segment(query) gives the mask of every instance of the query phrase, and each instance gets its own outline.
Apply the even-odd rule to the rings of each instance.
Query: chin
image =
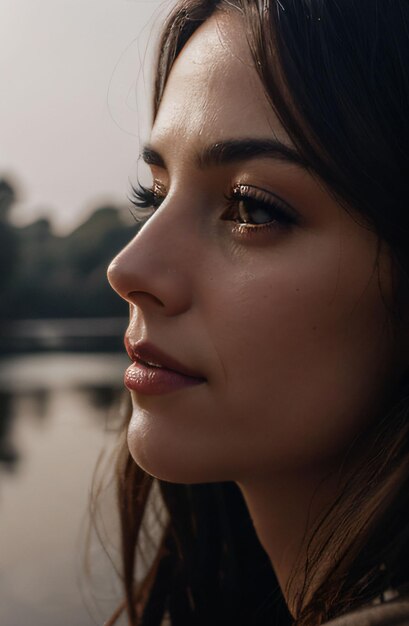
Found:
[[[213,482],[220,482],[231,479],[226,477],[224,469],[218,468],[217,463],[212,463],[212,457],[208,450],[202,450],[200,454],[184,440],[171,441],[153,428],[148,427],[142,428],[139,419],[132,419],[128,429],[127,443],[130,453],[136,464],[148,474],[157,479],[167,482],[178,484],[195,484]]]
[[[162,481],[177,484],[197,484],[218,481],[211,481],[205,473],[200,472],[197,468],[193,468],[186,464],[182,464],[180,458],[178,459],[168,457],[166,458],[160,457],[156,454],[146,454],[146,450],[141,450],[129,445],[130,453],[136,464],[148,474],[154,478]]]

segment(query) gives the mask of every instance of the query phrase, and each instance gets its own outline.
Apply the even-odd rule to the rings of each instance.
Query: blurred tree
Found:
[[[8,291],[8,300],[13,310],[13,316],[22,319],[85,317],[127,317],[128,311],[127,305],[111,290],[106,277],[106,272],[109,262],[117,253],[135,234],[135,227],[125,223],[121,216],[121,211],[111,205],[97,209],[85,222],[66,237],[59,237],[53,234],[48,220],[41,219],[23,228],[15,229],[19,239],[21,251],[16,278]]]
[[[3,179],[0,179],[0,220],[5,221],[8,216],[10,210],[12,206],[16,199],[16,193],[11,183]]]
[[[10,309],[8,299],[8,290],[12,284],[17,266],[19,242],[15,230],[8,222],[8,217],[12,206],[16,199],[16,192],[11,183],[3,179],[0,179],[0,315],[4,318],[4,313],[9,312],[10,314]]]

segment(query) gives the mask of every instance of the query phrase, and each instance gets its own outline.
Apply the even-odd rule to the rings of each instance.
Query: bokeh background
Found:
[[[83,555],[86,542],[92,479],[98,458],[108,470],[123,409],[123,373],[128,361],[123,349],[123,336],[127,323],[127,306],[111,290],[106,281],[106,269],[110,260],[136,232],[127,197],[131,182],[137,179],[140,143],[149,132],[150,69],[157,35],[171,2],[125,0],[1,0],[0,9],[0,489],[0,624],[6,626],[84,626],[103,623],[120,598],[120,589],[113,565],[99,544],[91,540],[92,580],[86,575]],[[108,503],[103,538],[115,563],[116,522]]]

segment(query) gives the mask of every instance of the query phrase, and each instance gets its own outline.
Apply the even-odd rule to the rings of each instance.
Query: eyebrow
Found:
[[[261,139],[245,138],[218,142],[207,146],[195,155],[196,166],[200,169],[204,169],[214,166],[226,165],[230,164],[258,158],[268,158],[297,165],[306,169],[308,166],[306,162],[295,149],[275,139]],[[151,145],[147,144],[143,149],[141,155],[145,163],[151,165],[166,169],[166,164],[164,158]]]

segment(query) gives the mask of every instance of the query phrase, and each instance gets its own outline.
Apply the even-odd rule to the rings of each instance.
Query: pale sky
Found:
[[[14,177],[21,190],[20,200],[12,215],[13,221],[22,225],[40,216],[49,216],[56,230],[61,233],[69,231],[93,209],[107,199],[124,204],[129,187],[129,178],[134,181],[139,150],[138,136],[146,140],[149,120],[145,103],[149,95],[149,83],[140,72],[140,57],[145,54],[149,41],[148,58],[142,66],[149,72],[149,56],[172,0],[0,0],[0,176]]]

